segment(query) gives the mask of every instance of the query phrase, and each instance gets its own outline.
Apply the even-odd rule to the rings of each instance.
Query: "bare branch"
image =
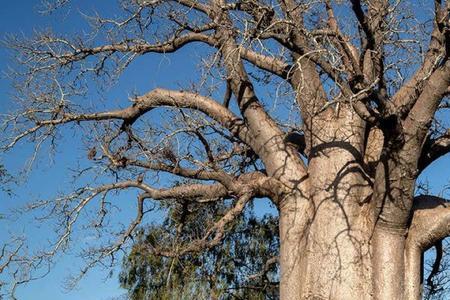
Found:
[[[270,269],[273,265],[279,262],[279,258],[278,256],[274,256],[274,257],[269,258],[265,263],[263,268],[259,273],[253,274],[248,277],[249,280],[256,279],[266,276]]]
[[[357,0],[353,0],[351,1],[352,5],[352,8],[358,21],[360,26],[364,32],[365,34],[365,43],[362,48],[368,49],[366,48],[373,49],[375,41],[373,34],[369,25],[369,21],[362,8],[361,1]]]
[[[414,211],[408,236],[408,243],[413,243],[423,251],[427,249],[439,241],[450,235],[450,202],[447,200],[436,196],[426,195],[414,197]]]
[[[36,121],[36,126],[29,128],[15,137],[5,148],[9,149],[15,145],[18,141],[42,128],[49,126],[51,127],[72,122],[111,120],[123,120],[127,125],[131,125],[133,122],[146,113],[157,107],[166,106],[178,108],[187,108],[201,111],[238,136],[245,142],[251,144],[251,139],[246,128],[240,119],[227,109],[212,99],[194,93],[173,91],[161,89],[157,89],[142,96],[136,98],[133,105],[125,109],[88,114],[74,114],[66,113],[60,118],[49,120],[44,120]]]
[[[413,216],[406,241],[405,252],[405,279],[406,285],[405,290],[405,296],[409,299],[420,299],[422,290],[421,285],[422,279],[421,275],[423,268],[421,259],[423,252],[443,239],[450,234],[450,205],[448,201],[439,197],[428,195],[422,195],[414,198]]]
[[[288,160],[304,169],[304,164],[295,153],[292,148],[282,149],[279,146],[283,144],[283,133],[271,117],[267,113],[261,104],[254,91],[253,86],[243,65],[240,54],[239,46],[237,45],[232,33],[228,30],[224,29],[218,32],[221,46],[221,51],[224,57],[225,67],[229,76],[232,90],[237,99],[238,104],[251,133],[256,137],[254,141],[255,143],[253,148],[258,155],[265,163],[268,171],[270,175],[280,171],[280,166],[273,164],[275,156],[280,156],[286,157],[282,161]],[[222,18],[224,18],[224,23],[231,24],[230,17],[222,11]],[[280,173],[275,176],[286,176],[287,174]],[[265,128],[264,133],[260,130],[261,126]]]
[[[7,243],[5,243],[2,247],[0,254],[0,274],[8,267],[18,254],[21,248],[23,247],[24,243],[21,239],[11,241],[14,243],[17,243],[17,245],[14,245],[13,249],[9,251],[8,247],[11,246]],[[0,284],[1,286],[1,281]]]
[[[448,61],[444,64],[439,66],[439,68],[434,71],[427,81],[420,95],[417,99],[409,114],[404,126],[405,130],[416,136],[418,141],[422,142],[428,132],[428,129],[435,113],[438,109],[441,102],[450,84],[450,62]]]
[[[445,28],[445,24],[441,23],[446,19],[443,14],[439,5],[439,1],[434,1],[435,5],[435,20],[433,30],[431,34],[429,45],[423,63],[408,82],[402,86],[393,97],[392,100],[396,105],[398,110],[402,115],[406,115],[412,108],[430,81],[434,81],[431,77],[442,64],[445,63],[445,49],[444,45],[450,41],[444,41],[447,39],[444,35],[443,28]],[[446,13],[448,19],[448,10]],[[438,19],[440,15],[442,19]]]
[[[426,167],[439,158],[449,153],[450,153],[450,129],[446,133],[436,138],[427,140],[424,145],[422,151],[418,164],[419,172],[423,171]]]
[[[435,286],[433,282],[433,278],[439,273],[439,270],[443,256],[443,250],[442,241],[438,241],[434,246],[436,251],[436,255],[435,260],[433,264],[432,269],[427,278],[427,285],[431,288],[429,289],[434,290]]]
[[[60,45],[68,47],[73,51],[59,53],[53,50],[28,49],[30,55],[34,55],[42,59],[53,60],[63,66],[71,63],[83,60],[91,56],[103,53],[111,54],[116,52],[127,53],[133,53],[141,55],[148,53],[172,53],[186,45],[195,42],[201,42],[212,45],[216,44],[214,38],[206,34],[199,32],[191,32],[181,35],[175,34],[173,37],[163,42],[155,44],[150,44],[144,41],[136,40],[125,41],[118,43],[99,46],[90,48],[80,47],[68,40],[49,36],[45,38],[44,42],[50,47],[56,47]],[[23,47],[22,45],[12,43],[14,47],[19,49]],[[209,25],[202,30],[210,30],[215,26]]]
[[[289,73],[292,68],[290,65],[283,61],[274,57],[270,57],[253,51],[247,48],[240,46],[240,53],[241,57],[255,66],[263,70],[267,71],[280,77],[284,79],[289,79]]]

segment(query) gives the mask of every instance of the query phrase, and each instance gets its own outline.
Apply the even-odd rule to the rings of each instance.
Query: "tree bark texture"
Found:
[[[349,109],[340,116],[327,116],[327,127],[322,129],[318,144],[311,147],[309,155],[308,175],[296,181],[295,192],[280,200],[281,276],[281,299],[421,299],[421,272],[423,251],[448,233],[449,220],[437,213],[449,214],[448,204],[436,198],[425,196],[413,197],[414,179],[398,175],[399,170],[410,170],[417,167],[407,158],[415,157],[417,151],[408,152],[402,159],[388,160],[386,171],[382,166],[371,174],[363,156],[374,155],[380,160],[383,153],[364,153],[365,149],[382,149],[375,144],[370,147],[364,144],[365,123],[353,110]],[[418,244],[414,237],[423,235],[425,230],[429,230],[426,246]],[[432,220],[433,213],[441,223],[434,229],[424,223]],[[429,209],[426,220],[423,216],[425,205]],[[374,183],[378,175],[382,180],[377,187]],[[416,233],[420,221],[423,227],[420,234]],[[371,143],[384,143],[383,139],[374,139]],[[391,215],[382,213],[391,210],[395,211]]]

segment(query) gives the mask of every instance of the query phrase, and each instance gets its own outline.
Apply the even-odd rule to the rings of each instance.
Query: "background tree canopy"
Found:
[[[166,245],[170,248],[179,245],[179,240],[191,240],[195,237],[203,236],[207,227],[202,220],[216,221],[228,208],[213,203],[196,206],[180,203],[169,207],[170,212],[162,225],[154,225],[140,232],[130,253],[124,261],[124,269],[121,274],[120,281],[123,287],[129,289],[131,298],[136,299],[206,299],[210,297],[214,299],[221,299],[232,296],[238,299],[278,299],[278,284],[279,276],[278,272],[277,255],[279,245],[277,217],[268,215],[258,218],[252,212],[243,215],[232,224],[233,230],[224,239],[222,243],[206,252],[186,255],[181,257],[167,258],[156,255],[149,249],[154,245]]]

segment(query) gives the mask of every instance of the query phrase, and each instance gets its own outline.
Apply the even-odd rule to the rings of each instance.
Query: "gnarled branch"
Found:
[[[436,138],[427,140],[424,145],[422,151],[418,164],[419,173],[422,171],[433,162],[444,155],[450,153],[450,129],[446,133]]]
[[[137,119],[154,108],[165,106],[179,108],[187,108],[201,111],[247,143],[252,144],[252,140],[247,128],[240,119],[229,110],[210,98],[193,93],[167,90],[161,89],[156,89],[148,93],[135,99],[133,105],[127,108],[118,110],[86,114],[80,114],[64,113],[61,118],[41,120],[36,121],[36,125],[24,131],[16,136],[5,148],[8,149],[14,146],[21,139],[45,127],[55,126],[72,122],[111,120],[123,120],[127,125],[131,125]]]
[[[444,238],[450,235],[450,202],[442,198],[429,195],[422,195],[414,198],[413,214],[405,248],[405,277],[406,289],[405,294],[407,299],[419,300],[421,297],[421,274],[422,262],[421,257],[423,252]]]
[[[408,242],[409,244],[413,243],[423,251],[434,245],[438,241],[450,235],[450,202],[447,200],[440,197],[428,195],[414,197],[413,215],[409,232],[408,233]]]

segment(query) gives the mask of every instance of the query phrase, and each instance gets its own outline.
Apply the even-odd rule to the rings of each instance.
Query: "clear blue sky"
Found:
[[[152,55],[147,56],[132,66],[124,75],[122,80],[108,94],[108,98],[119,103],[128,96],[129,92],[136,90],[144,92],[159,86],[174,88],[187,79],[192,79],[192,71],[197,61],[197,57],[191,48],[187,48],[177,54],[163,57]],[[95,269],[81,282],[76,290],[66,293],[63,288],[64,279],[69,273],[78,270],[79,259],[70,255],[60,259],[56,267],[49,276],[42,280],[33,282],[19,291],[19,299],[32,300],[50,299],[55,300],[63,299],[67,300],[84,299],[108,299],[122,295],[125,291],[119,288],[116,271],[108,281],[103,280],[109,273],[99,269]],[[15,1],[2,1],[0,12],[0,33],[2,37],[7,33],[22,33],[27,36],[32,35],[34,29],[52,28],[60,32],[76,32],[82,29],[78,11],[88,12],[95,8],[99,11],[111,11],[111,1],[100,0],[92,1],[75,1],[68,14],[58,14],[50,17],[41,15],[37,13],[38,0],[17,0]],[[70,138],[65,140],[59,148],[54,159],[54,164],[48,163],[48,159],[41,159],[39,170],[31,173],[28,182],[20,186],[15,197],[10,198],[3,194],[0,200],[0,209],[2,210],[34,197],[50,197],[57,191],[69,186],[69,179],[66,175],[66,167],[75,163],[83,151],[83,147],[78,144],[71,143]],[[422,179],[428,179],[433,191],[437,192],[445,185],[450,184],[450,157],[446,156],[423,173]],[[51,232],[50,228],[34,228],[32,223],[25,218],[18,223],[9,223],[0,232],[0,241],[5,237],[5,233],[9,231],[22,231],[32,236],[34,241],[38,244],[40,239],[44,240]],[[4,158],[4,163],[12,170],[22,167],[25,162],[25,157],[29,150],[25,147],[18,150]],[[2,75],[0,82],[0,93],[1,97],[0,108],[2,112],[9,108],[12,93],[9,80]],[[8,64],[8,53],[5,48],[0,48],[0,70],[5,70]],[[132,204],[123,204],[124,211],[128,207],[132,212]],[[122,217],[126,220],[130,215],[124,213]]]
[[[108,271],[97,269],[92,270],[79,285],[75,290],[68,292],[63,288],[66,277],[81,268],[81,262],[76,256],[70,255],[59,259],[55,269],[45,279],[32,282],[18,291],[19,299],[41,300],[46,299],[58,300],[62,299],[69,300],[110,299],[124,294],[125,290],[119,289],[117,269],[110,279],[104,280],[108,275]],[[101,12],[113,13],[110,8],[117,6],[109,1],[74,1],[68,13],[58,13],[49,17],[40,15],[37,11],[40,0],[21,0],[19,1],[3,1],[0,11],[0,35],[2,40],[7,33],[22,34],[29,37],[36,30],[52,28],[55,32],[79,32],[86,25],[79,15],[79,11],[92,12],[94,8]],[[196,55],[188,48],[175,55],[163,56],[150,55],[134,64],[130,68],[124,75],[122,80],[107,93],[108,100],[116,104],[124,102],[133,91],[146,92],[158,86],[163,86],[169,88],[178,88],[179,84],[187,80],[195,68]],[[70,137],[61,142],[54,159],[54,163],[50,163],[45,153],[41,155],[38,168],[30,174],[27,182],[19,186],[14,197],[3,195],[0,201],[0,209],[2,213],[7,209],[30,200],[54,196],[57,191],[61,191],[70,186],[70,178],[67,174],[67,167],[76,165],[77,158],[86,155],[83,146],[77,143],[72,143]],[[14,223],[1,224],[0,241],[4,240],[9,232],[23,232],[37,244],[41,244],[51,233],[52,228],[41,227],[37,228],[34,222],[25,217]],[[22,144],[18,149],[3,158],[3,163],[12,171],[17,170],[23,167],[30,152],[30,148]],[[11,104],[10,98],[13,93],[10,82],[3,74],[0,81],[0,91],[1,95],[0,108],[2,113],[9,109]],[[130,204],[122,201],[120,205],[123,210],[120,221],[127,222],[134,212],[134,198]],[[0,50],[0,69],[3,73],[9,64],[10,54],[3,46]]]

